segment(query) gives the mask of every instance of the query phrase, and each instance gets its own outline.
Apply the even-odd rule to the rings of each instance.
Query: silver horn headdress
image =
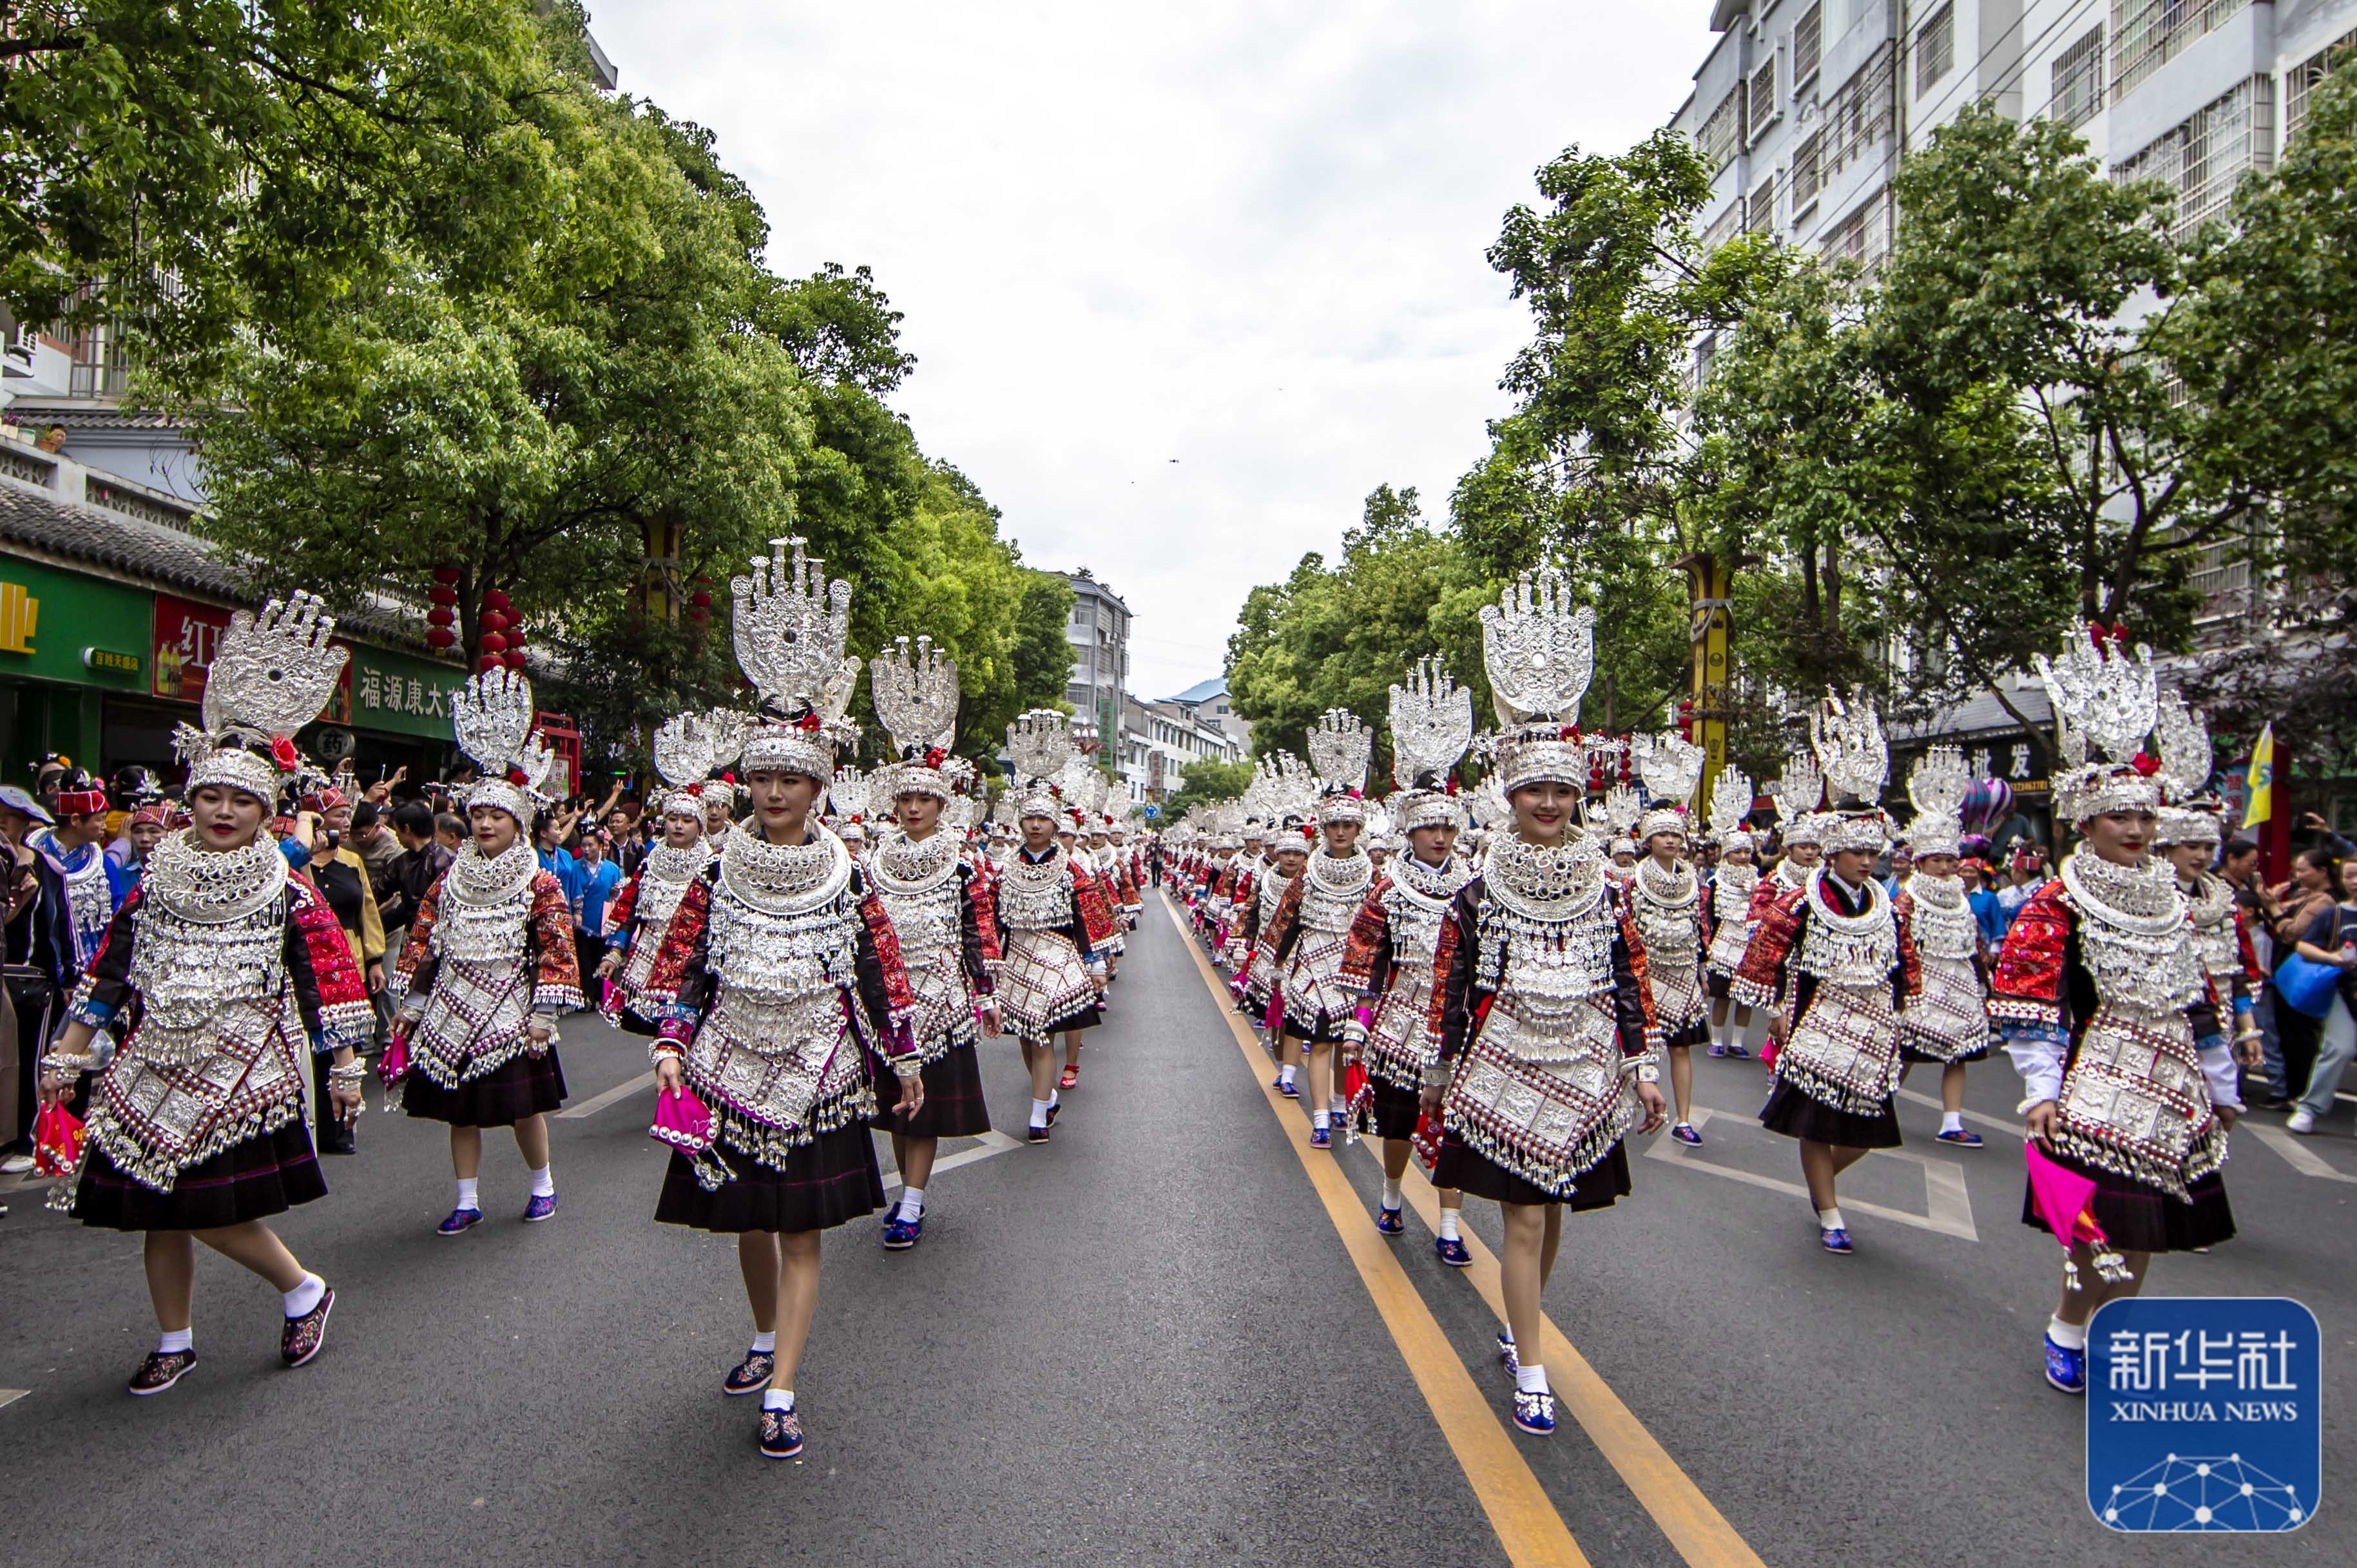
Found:
[[[465,806],[490,805],[508,812],[528,832],[537,812],[553,802],[544,791],[557,758],[532,733],[534,713],[530,682],[522,672],[500,667],[477,673],[450,700],[456,744],[482,769],[482,777],[464,796]]]
[[[1639,821],[1636,837],[1640,843],[1662,832],[1687,832],[1687,811],[1699,783],[1705,759],[1704,748],[1674,733],[1665,732],[1636,739],[1636,769],[1654,804]]]
[[[2035,660],[2055,713],[2061,769],[2053,780],[2054,802],[2062,818],[2074,825],[2117,810],[2158,813],[2160,795],[2157,763],[2140,749],[2158,718],[2157,683],[2148,645],[2138,644],[2133,660],[2127,654],[2126,628],[2105,628],[2077,620],[2057,660]],[[2091,744],[2104,760],[2087,759]]]
[[[1569,585],[1560,572],[1524,573],[1501,594],[1500,603],[1481,607],[1484,664],[1503,730],[1495,749],[1501,787],[1508,795],[1523,785],[1545,781],[1583,788],[1588,777],[1587,762],[1576,733],[1579,707],[1593,674],[1594,609],[1569,607]]]
[[[2159,754],[2163,800],[2157,843],[2163,845],[2188,844],[2219,845],[2223,836],[2222,804],[2207,791],[2214,763],[2212,742],[2204,715],[2186,703],[2181,693],[2172,691],[2159,695],[2155,736]]]
[[[174,747],[189,768],[185,794],[212,784],[253,794],[272,808],[285,784],[302,764],[291,737],[318,715],[331,695],[350,655],[329,642],[336,624],[319,597],[299,590],[285,600],[271,599],[257,618],[252,611],[237,610],[221,636],[207,677],[200,711],[201,728],[180,724],[174,733]]]
[[[1744,824],[1751,808],[1755,791],[1752,780],[1738,768],[1724,768],[1715,779],[1706,812],[1711,830],[1723,854],[1738,848],[1748,851],[1755,847]]]
[[[1394,798],[1394,814],[1402,833],[1430,826],[1463,826],[1458,801],[1448,790],[1448,777],[1472,740],[1473,724],[1470,691],[1455,684],[1437,657],[1425,659],[1410,669],[1405,682],[1389,688],[1389,715],[1393,736],[1393,777],[1401,792]]]
[[[1906,786],[1915,811],[1907,834],[1913,854],[1919,859],[1926,855],[1960,854],[1962,834],[1961,809],[1972,785],[1971,768],[1960,749],[1953,746],[1933,746],[1920,757],[1910,770]]]
[[[1820,842],[1826,853],[1862,849],[1879,853],[1889,843],[1891,821],[1878,803],[1889,770],[1889,753],[1879,718],[1861,687],[1854,687],[1847,702],[1830,690],[1810,716],[1811,745],[1833,794],[1833,805],[1823,816]]]
[[[830,782],[837,748],[856,743],[858,729],[846,716],[861,662],[846,654],[851,586],[840,578],[827,583],[820,562],[807,558],[801,537],[773,540],[770,557],[752,559],[750,575],[732,578],[734,647],[740,667],[759,697],[760,723],[744,740],[740,759],[746,771],[784,770]]]
[[[1372,752],[1372,735],[1354,713],[1339,708],[1327,710],[1308,730],[1307,740],[1319,796],[1317,812],[1319,823],[1365,822],[1364,784]]]
[[[1060,804],[1055,784],[1074,747],[1065,715],[1052,710],[1033,708],[1008,724],[1008,749],[1017,781],[1017,817],[1058,818]]]

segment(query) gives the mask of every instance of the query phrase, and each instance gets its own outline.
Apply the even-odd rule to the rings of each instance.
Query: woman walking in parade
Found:
[[[1709,1027],[1703,964],[1709,940],[1708,913],[1698,872],[1684,857],[1687,844],[1686,807],[1699,783],[1704,755],[1701,748],[1671,733],[1638,740],[1638,769],[1654,803],[1643,814],[1635,832],[1642,851],[1626,897],[1645,948],[1648,996],[1669,1062],[1674,1117],[1669,1134],[1683,1144],[1697,1145],[1703,1141],[1692,1124],[1693,1073],[1690,1048],[1709,1039]]]
[[[753,805],[748,822],[732,825],[715,861],[684,893],[638,1004],[659,1019],[651,1052],[659,1081],[657,1133],[674,1145],[656,1208],[656,1221],[734,1236],[755,1334],[748,1355],[722,1379],[725,1394],[762,1397],[757,1444],[765,1458],[795,1458],[805,1444],[793,1386],[816,1306],[823,1231],[878,1209],[885,1196],[867,1123],[879,1105],[868,1052],[889,1070],[880,1091],[902,1118],[923,1109],[923,1078],[909,1026],[917,1007],[889,918],[839,839],[814,814],[833,778],[835,751],[857,737],[845,715],[859,669],[844,656],[851,590],[841,580],[829,584],[797,539],[773,542],[773,554],[732,582],[737,660],[760,700],[759,720],[744,737],[739,767]]]
[[[1753,781],[1738,769],[1724,768],[1714,781],[1708,815],[1720,854],[1709,885],[1711,932],[1706,957],[1706,984],[1711,1002],[1712,1057],[1744,1058],[1749,1053],[1742,1039],[1751,1022],[1751,1008],[1732,1004],[1730,985],[1752,934],[1751,900],[1760,879],[1752,835],[1743,827],[1752,803]]]
[[[511,1127],[531,1184],[523,1221],[540,1223],[556,1213],[548,1118],[567,1093],[556,1051],[557,1016],[583,1006],[569,900],[557,875],[541,868],[530,837],[534,816],[554,803],[542,791],[554,767],[554,757],[533,735],[532,687],[522,674],[501,668],[478,673],[451,699],[457,743],[483,770],[464,799],[471,838],[423,902],[404,949],[393,987],[399,1005],[391,1047],[378,1068],[390,1094],[412,1117],[447,1122],[457,1197],[437,1233],[458,1236],[484,1221],[478,1192],[484,1127]]]
[[[900,955],[917,1005],[911,1027],[923,1082],[922,1107],[911,1114],[881,1107],[877,1124],[889,1132],[904,1192],[882,1230],[886,1250],[908,1250],[920,1240],[930,1179],[941,1137],[976,1136],[991,1130],[976,1051],[977,1030],[995,1038],[1001,1033],[993,973],[1000,961],[992,882],[964,848],[963,828],[943,825],[944,812],[963,810],[973,795],[974,770],[965,760],[950,756],[959,701],[957,668],[920,636],[912,652],[907,638],[871,662],[873,704],[902,760],[879,768],[871,786],[881,826],[866,867],[899,942]]]
[[[661,837],[643,855],[608,914],[608,948],[596,977],[605,983],[599,1011],[625,1032],[651,1036],[654,1023],[631,1006],[651,978],[664,936],[688,887],[701,876],[716,851],[704,832],[703,788],[718,757],[741,746],[741,725],[732,714],[678,714],[657,729],[653,748],[656,769],[672,787],[660,807]]]
[[[1913,857],[1910,874],[1892,897],[1893,914],[1913,944],[1921,984],[1900,1014],[1902,1080],[1908,1065],[1936,1063],[1941,1069],[1942,1125],[1936,1140],[1951,1146],[1979,1149],[1986,1141],[1964,1126],[1963,1117],[1967,1063],[1986,1058],[1993,1041],[1986,1011],[1988,960],[1959,869],[1962,826],[1959,811],[1971,782],[1969,768],[1954,746],[1932,746],[1911,768],[1907,784],[1916,811],[1909,831]]]
[[[1893,1104],[1900,1072],[1899,1013],[1921,987],[1913,942],[1870,870],[1888,842],[1888,819],[1876,803],[1889,766],[1879,720],[1860,693],[1846,705],[1830,693],[1811,719],[1812,742],[1825,779],[1838,791],[1835,807],[1818,815],[1817,829],[1826,857],[1799,891],[1777,896],[1761,916],[1732,989],[1736,998],[1769,1011],[1770,1036],[1777,1047],[1772,1090],[1760,1118],[1768,1130],[1799,1140],[1803,1172],[1824,1251],[1846,1256],[1855,1250],[1837,1200],[1837,1176],[1874,1149],[1898,1146],[1901,1139]]]
[[[1593,668],[1593,610],[1569,611],[1560,575],[1524,576],[1482,613],[1485,664],[1505,732],[1494,760],[1512,821],[1492,841],[1480,873],[1458,893],[1437,940],[1432,1019],[1438,1051],[1424,1082],[1423,1108],[1446,1129],[1433,1182],[1500,1202],[1505,1229],[1500,1270],[1509,1326],[1499,1347],[1516,1384],[1512,1412],[1520,1430],[1543,1436],[1555,1428],[1555,1403],[1543,1363],[1521,1359],[1520,1348],[1539,1345],[1543,1294],[1560,1246],[1563,1211],[1606,1208],[1632,1190],[1623,1135],[1657,1130],[1664,1119],[1654,1028],[1644,994],[1642,939],[1609,894],[1600,845],[1572,821],[1590,769],[1573,725]]]
[[[1050,783],[1071,755],[1071,742],[1061,714],[1034,709],[1009,725],[1009,753],[1024,791],[1017,811],[1022,841],[1001,872],[995,902],[1003,955],[996,993],[1006,1026],[1017,1033],[1033,1090],[1027,1136],[1031,1143],[1046,1143],[1060,1107],[1054,1039],[1062,1032],[1076,1052],[1078,1033],[1097,1024],[1105,972],[1098,950],[1112,934],[1113,918],[1093,878],[1082,872],[1057,836],[1063,809]]]
[[[1370,1079],[1372,1122],[1382,1146],[1384,1184],[1375,1226],[1386,1237],[1404,1233],[1404,1180],[1421,1115],[1424,1081],[1437,1057],[1430,1023],[1440,929],[1473,869],[1453,853],[1460,827],[1458,804],[1444,783],[1471,740],[1470,692],[1455,685],[1435,659],[1412,669],[1407,682],[1390,690],[1394,780],[1403,787],[1386,801],[1406,836],[1406,852],[1390,860],[1370,891],[1351,929],[1342,978],[1362,999],[1343,1034],[1354,1058],[1363,1053]],[[1463,1193],[1448,1187],[1439,1192],[1438,1256],[1450,1267],[1469,1267],[1473,1260],[1459,1233]]]
[[[1359,1001],[1340,973],[1351,928],[1374,879],[1372,862],[1358,845],[1365,814],[1361,790],[1372,737],[1353,714],[1329,709],[1309,734],[1313,770],[1323,785],[1318,817],[1320,848],[1307,857],[1300,874],[1289,881],[1272,919],[1269,937],[1284,1039],[1307,1057],[1312,1124],[1311,1147],[1330,1149],[1346,1111],[1336,1069],[1336,1050]]]
[[[191,1326],[196,1241],[266,1280],[282,1296],[279,1355],[287,1367],[302,1366],[319,1353],[336,1294],[295,1258],[266,1219],[327,1192],[304,1120],[303,1079],[313,1053],[330,1057],[326,1096],[344,1123],[361,1109],[360,1049],[372,1035],[374,1015],[339,919],[310,882],[294,873],[263,826],[302,762],[291,738],[328,702],[347,658],[319,600],[303,593],[231,617],[209,671],[200,731],[183,725],[175,740],[189,768],[186,792],[193,825],[159,841],[72,997],[66,1027],[40,1065],[43,1101],[61,1105],[96,1060],[91,1047],[102,1028],[122,1039],[92,1097],[81,1169],[51,1197],[91,1228],[144,1232],[145,1266],[160,1338],[128,1383],[135,1396],[168,1390],[197,1360]]]
[[[2086,1391],[2086,1323],[2104,1301],[2140,1293],[2156,1253],[2205,1249],[2233,1237],[2234,1222],[2221,1176],[2230,1131],[2241,1112],[2235,1057],[2222,1026],[2222,1008],[2173,866],[2151,852],[2161,802],[2156,764],[2141,750],[2158,708],[2149,649],[2127,654],[2124,630],[2079,626],[2057,661],[2039,660],[2069,751],[2054,781],[2057,815],[2083,834],[2082,844],[2023,905],[2008,927],[1996,963],[1988,1011],[2025,1085],[2023,1113],[2033,1154],[2023,1222],[2053,1232],[2040,1189],[2075,1182],[2085,1195],[2068,1208],[2093,1214],[2095,1237],[2067,1222],[2065,1286],[2044,1333],[2045,1378],[2065,1394]],[[2244,1038],[2243,1066],[2257,1066],[2256,1042]],[[2104,760],[2081,760],[2091,744]]]

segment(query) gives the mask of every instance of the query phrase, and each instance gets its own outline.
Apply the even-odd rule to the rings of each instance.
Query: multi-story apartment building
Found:
[[[1074,591],[1074,602],[1067,621],[1066,635],[1072,650],[1072,666],[1065,697],[1077,714],[1094,723],[1101,736],[1110,740],[1120,734],[1121,707],[1128,666],[1128,640],[1132,613],[1122,598],[1084,567],[1060,575]]]

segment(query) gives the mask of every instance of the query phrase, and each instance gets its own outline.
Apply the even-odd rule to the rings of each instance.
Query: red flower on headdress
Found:
[[[2140,750],[2130,761],[2131,768],[2141,777],[2150,778],[2159,770],[2160,763],[2158,759]]]
[[[1356,787],[1350,787],[1346,791],[1348,798],[1354,800],[1363,800],[1362,790]]]
[[[1459,782],[1455,777],[1451,776],[1445,781],[1445,793],[1451,798],[1456,797],[1459,792]]]
[[[508,783],[520,789],[528,783],[528,775],[519,767],[511,767],[504,775]]]
[[[290,737],[284,736],[273,736],[271,743],[271,754],[274,761],[282,771],[291,771],[300,765],[300,754]]]
[[[1577,725],[1564,725],[1559,728],[1558,740],[1565,742],[1577,742],[1581,737],[1581,733]]]
[[[937,769],[941,768],[947,757],[947,751],[940,746],[929,747],[924,756],[924,764],[927,768]]]
[[[795,721],[796,727],[806,733],[816,733],[822,726],[822,722],[815,712],[807,712]]]

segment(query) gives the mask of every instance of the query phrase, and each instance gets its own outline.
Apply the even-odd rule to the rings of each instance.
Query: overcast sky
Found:
[[[1567,145],[1617,152],[1672,116],[1708,45],[1709,0],[1364,0],[1049,4],[1011,0],[813,4],[785,0],[592,0],[592,27],[628,90],[716,131],[723,160],[749,181],[773,222],[772,268],[793,276],[830,261],[871,266],[899,309],[918,370],[895,398],[928,453],[957,464],[1000,508],[1028,562],[1056,570],[1088,566],[1135,611],[1131,691],[1159,698],[1219,671],[1236,610],[1252,585],[1283,576],[1307,550],[1332,551],[1378,482],[1417,487],[1437,519],[1456,479],[1487,447],[1483,423],[1506,406],[1495,384],[1528,319],[1482,258],[1508,206],[1531,196],[1533,171]]]

